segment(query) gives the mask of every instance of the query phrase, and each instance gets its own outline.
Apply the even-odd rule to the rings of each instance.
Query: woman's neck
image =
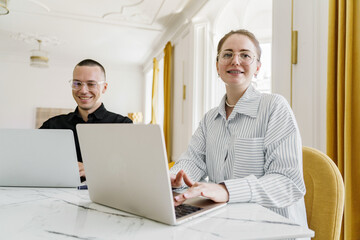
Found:
[[[243,95],[248,87],[248,85],[246,88],[242,88],[226,87],[226,99],[228,104],[231,105],[236,105],[236,104]]]
[[[226,102],[225,106],[226,116],[226,120],[230,116],[236,104],[243,95],[248,87],[249,85],[245,88],[234,88],[233,86],[231,87],[226,86]]]

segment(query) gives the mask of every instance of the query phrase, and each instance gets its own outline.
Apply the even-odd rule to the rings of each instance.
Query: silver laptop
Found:
[[[86,174],[89,194],[91,201],[104,205],[154,220],[171,225],[176,225],[226,205],[223,203],[215,203],[208,199],[200,198],[187,200],[181,208],[190,208],[190,210],[182,210],[189,214],[176,218],[175,209],[173,203],[173,195],[169,176],[168,165],[162,130],[158,125],[124,124],[77,124],[77,131]]]
[[[77,187],[80,183],[79,172],[73,133],[71,130],[30,129],[0,129],[0,186],[38,187]]]

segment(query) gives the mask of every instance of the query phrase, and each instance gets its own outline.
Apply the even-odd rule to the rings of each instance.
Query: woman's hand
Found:
[[[196,197],[201,196],[208,198],[216,202],[227,202],[229,199],[229,194],[227,190],[225,185],[221,184],[208,183],[200,182],[193,182],[182,169],[176,176],[171,176],[171,183],[173,187],[179,187],[182,185],[182,181],[184,181],[186,185],[190,187],[186,192],[178,195],[174,197],[174,205],[177,206],[183,203],[187,199]]]
[[[174,188],[178,188],[182,186],[183,182],[183,178],[184,174],[185,174],[183,170],[181,170],[176,174],[178,175],[170,175],[171,186]]]

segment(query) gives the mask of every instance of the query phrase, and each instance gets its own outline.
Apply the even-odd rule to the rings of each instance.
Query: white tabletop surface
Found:
[[[55,188],[16,188],[0,187],[0,239],[34,239],[38,240],[45,239],[84,239],[95,240],[100,239],[104,240],[111,239],[151,239],[157,240],[164,239],[184,240],[197,239],[241,239],[280,239],[306,237],[314,237],[314,232],[306,228],[293,224],[287,219],[257,204],[229,204],[225,207],[213,213],[208,214],[178,226],[170,226],[90,202],[87,190]]]

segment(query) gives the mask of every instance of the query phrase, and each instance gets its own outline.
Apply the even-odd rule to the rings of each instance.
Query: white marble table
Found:
[[[93,203],[89,199],[87,190],[55,188],[14,188],[0,187],[0,239],[25,239],[29,240],[34,239],[38,240],[45,239],[84,239],[95,240],[100,239],[104,240],[111,239],[152,239],[156,240],[167,239],[182,240],[197,239],[278,239],[304,237],[314,237],[314,231],[293,224],[283,217],[271,211],[256,204],[230,204],[218,211],[198,218],[179,226],[169,226]]]

